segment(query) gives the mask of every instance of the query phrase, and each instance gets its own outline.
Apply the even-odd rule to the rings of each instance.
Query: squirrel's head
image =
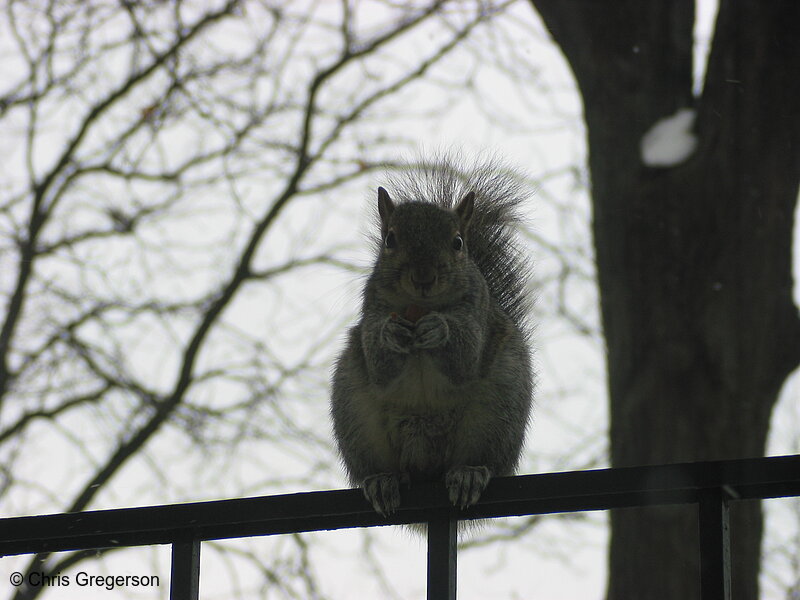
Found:
[[[413,201],[395,204],[385,189],[380,187],[378,191],[378,206],[381,222],[381,246],[380,267],[383,277],[382,282],[409,302],[428,301],[433,304],[442,299],[452,298],[458,287],[464,284],[462,279],[467,256],[468,229],[473,212],[475,193],[468,192],[451,211],[428,202]]]

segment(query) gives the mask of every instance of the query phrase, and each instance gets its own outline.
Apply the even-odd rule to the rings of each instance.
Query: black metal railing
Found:
[[[200,570],[200,546],[203,541],[333,529],[428,522],[428,600],[454,600],[456,596],[456,532],[458,520],[611,509],[624,507],[687,504],[698,504],[701,569],[701,596],[703,600],[730,600],[730,575],[728,505],[739,500],[800,496],[800,455],[790,456],[527,475],[493,479],[476,505],[460,512],[449,505],[444,487],[432,484],[419,485],[404,492],[402,507],[388,520],[375,513],[358,490],[337,490],[206,502],[0,519],[0,556],[62,551],[161,544],[172,544],[171,600],[197,600]]]

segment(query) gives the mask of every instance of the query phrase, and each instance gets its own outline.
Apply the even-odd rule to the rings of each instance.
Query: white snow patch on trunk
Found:
[[[678,110],[675,114],[658,121],[643,135],[640,145],[641,159],[645,165],[653,167],[670,167],[683,163],[694,151],[697,145],[697,139],[691,130],[693,126],[696,114],[694,110],[686,108]]]

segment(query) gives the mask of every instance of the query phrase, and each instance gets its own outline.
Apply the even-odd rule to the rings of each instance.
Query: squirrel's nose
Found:
[[[437,278],[436,268],[426,266],[422,267],[412,268],[411,273],[411,280],[415,287],[422,288],[429,287],[435,283]]]

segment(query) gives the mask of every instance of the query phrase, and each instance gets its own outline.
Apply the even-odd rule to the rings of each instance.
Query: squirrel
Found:
[[[477,502],[492,476],[514,475],[522,452],[532,403],[533,381],[530,347],[529,264],[516,240],[514,228],[520,221],[517,211],[525,197],[516,178],[495,162],[466,169],[444,156],[396,177],[377,190],[381,238],[376,240],[376,260],[365,285],[359,322],[350,329],[345,346],[336,362],[332,379],[331,414],[340,457],[352,484],[359,487],[377,512],[386,517],[399,509],[402,486],[418,481],[444,481],[450,502],[463,510]]]

